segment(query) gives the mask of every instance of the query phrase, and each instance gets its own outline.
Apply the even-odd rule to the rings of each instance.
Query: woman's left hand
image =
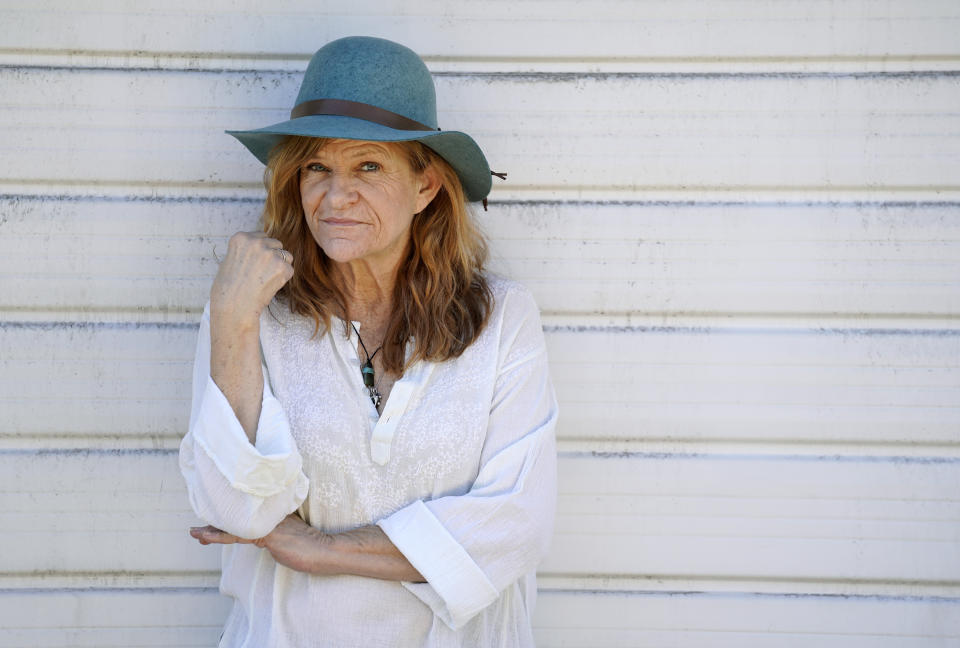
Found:
[[[211,544],[252,544],[268,550],[277,562],[297,571],[315,572],[319,562],[318,558],[324,547],[330,540],[330,536],[308,525],[296,514],[290,514],[285,518],[266,536],[256,539],[244,539],[211,526],[195,527],[190,528],[190,535],[204,545]]]

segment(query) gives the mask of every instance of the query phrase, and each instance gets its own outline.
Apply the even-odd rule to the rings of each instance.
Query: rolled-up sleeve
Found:
[[[270,532],[285,516],[298,508],[307,495],[308,483],[302,469],[302,460],[291,435],[289,424],[280,404],[271,391],[266,367],[262,367],[264,380],[261,410],[257,428],[255,445],[250,443],[230,404],[210,376],[210,323],[208,306],[201,320],[193,372],[193,397],[189,429],[180,446],[179,465],[186,482],[191,506],[200,519],[216,527],[243,538],[259,538]]]
[[[555,432],[558,408],[550,379],[541,323],[535,303],[524,289],[508,293],[501,325],[497,376],[490,411],[489,423],[476,480],[465,494],[412,503],[380,521],[379,526],[416,569],[424,576],[426,583],[403,584],[434,611],[450,628],[459,628],[500,596],[501,592],[524,575],[532,573],[550,545],[556,502],[556,457]]]

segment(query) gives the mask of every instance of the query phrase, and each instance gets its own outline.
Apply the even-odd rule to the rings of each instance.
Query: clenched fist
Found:
[[[260,314],[280,289],[293,275],[293,256],[289,251],[283,250],[281,241],[268,237],[264,232],[239,232],[230,237],[227,253],[220,266],[212,287],[210,297],[211,314],[222,322],[228,322],[237,326],[250,326],[259,320]]]

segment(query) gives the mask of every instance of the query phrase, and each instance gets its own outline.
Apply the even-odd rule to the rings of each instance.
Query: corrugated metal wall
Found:
[[[304,0],[186,2],[0,1],[0,409],[0,646],[201,646],[215,643],[227,604],[216,592],[218,558],[186,536],[191,518],[175,452],[188,418],[190,365],[199,314],[228,234],[257,224],[261,195],[258,163],[222,130],[258,126],[284,118],[310,53],[333,37],[365,33],[399,40],[422,54],[436,75],[442,126],[471,132],[510,181],[497,184],[483,223],[492,238],[497,268],[531,286],[544,312],[554,378],[562,404],[560,509],[554,550],[543,566],[536,628],[541,646],[952,646],[960,643],[960,43],[960,4],[954,1],[537,1],[533,0],[308,2]]]

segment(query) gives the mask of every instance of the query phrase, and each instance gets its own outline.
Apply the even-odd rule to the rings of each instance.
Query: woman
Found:
[[[437,130],[433,80],[419,57],[406,48],[382,39],[352,37],[329,43],[312,58],[290,120],[264,129],[231,133],[267,164],[264,232],[234,234],[213,285],[200,327],[190,428],[180,447],[180,463],[194,510],[209,526],[190,529],[200,544],[223,544],[221,591],[234,599],[221,646],[529,646],[536,566],[550,539],[554,508],[556,403],[550,383],[538,311],[528,292],[515,283],[483,274],[485,246],[470,219],[465,202],[486,199],[491,175],[482,152],[467,134]]]

